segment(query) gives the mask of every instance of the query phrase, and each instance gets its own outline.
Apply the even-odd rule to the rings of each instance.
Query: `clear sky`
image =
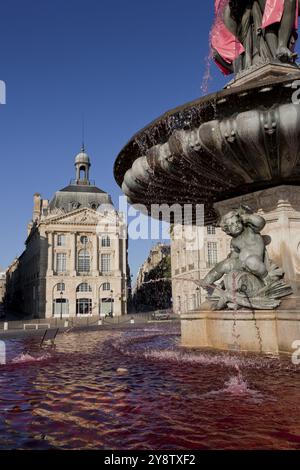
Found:
[[[0,79],[5,81],[7,86],[7,104],[0,107],[0,144],[1,166],[0,211],[2,224],[0,234],[0,266],[5,267],[22,252],[26,235],[26,225],[32,216],[32,195],[39,191],[44,198],[51,198],[55,191],[65,186],[74,175],[74,156],[80,150],[82,119],[84,113],[86,147],[92,161],[91,176],[101,188],[110,193],[116,204],[121,191],[113,179],[113,164],[118,153],[135,132],[167,110],[201,96],[201,85],[206,69],[209,30],[213,19],[213,0],[2,0],[1,5],[0,52]],[[154,241],[140,241],[129,244],[129,259],[133,275],[146,257]],[[225,81],[216,67],[212,64],[209,91],[222,87]]]

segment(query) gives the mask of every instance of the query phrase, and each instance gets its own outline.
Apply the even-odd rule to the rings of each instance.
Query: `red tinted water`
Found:
[[[300,405],[299,401],[300,369],[292,365],[289,358],[282,359],[221,353],[181,350],[178,344],[179,339],[178,332],[163,326],[124,332],[108,332],[71,333],[58,337],[55,355],[50,355],[39,352],[36,341],[13,341],[8,346],[10,364],[0,367],[0,448],[45,449],[49,448],[92,449],[144,449],[148,450],[177,449],[300,449]],[[122,374],[116,372],[118,368],[123,368]],[[19,356],[24,352],[30,357]],[[10,363],[16,357],[16,363]]]

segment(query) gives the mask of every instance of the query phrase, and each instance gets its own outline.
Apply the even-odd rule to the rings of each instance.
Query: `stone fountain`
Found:
[[[144,204],[150,212],[151,204],[198,204],[205,204],[205,224],[218,224],[232,237],[231,252],[227,259],[218,264],[200,284],[207,290],[207,300],[199,310],[182,314],[182,345],[192,347],[205,347],[276,353],[293,351],[293,342],[300,339],[300,109],[299,100],[300,72],[294,51],[299,8],[298,1],[255,0],[251,1],[215,0],[216,20],[212,29],[211,40],[214,59],[225,74],[235,73],[234,77],[223,90],[186,104],[166,113],[134,136],[119,154],[114,170],[116,180],[131,203]]]

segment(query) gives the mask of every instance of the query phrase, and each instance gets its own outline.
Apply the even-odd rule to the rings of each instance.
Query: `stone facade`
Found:
[[[171,307],[171,293],[170,250],[170,245],[159,243],[151,248],[148,258],[146,260],[140,268],[138,272],[136,284],[133,293],[133,299],[134,307],[137,312],[147,311],[161,309],[166,309]]]
[[[195,243],[191,244],[185,234],[189,227],[185,228],[180,226],[174,228],[171,233],[171,256],[172,280],[173,312],[179,314],[199,308],[200,304],[204,302],[206,297],[206,293],[203,289],[198,287],[194,280],[198,281],[204,277],[216,263],[226,258],[230,251],[230,238],[220,228],[212,226],[204,227],[198,227],[195,231]]]
[[[118,316],[127,314],[127,233],[122,216],[114,209],[109,195],[89,182],[90,159],[83,149],[75,158],[76,180],[65,188],[57,192],[51,201],[43,200],[39,194],[34,195],[33,219],[29,224],[25,250],[19,258],[12,263],[7,272],[9,301],[12,308],[40,318],[97,315],[109,315]]]
[[[3,306],[6,294],[6,273],[4,272],[0,272],[0,313],[3,308]]]
[[[134,292],[140,288],[143,283],[147,278],[148,273],[152,270],[161,262],[163,258],[170,255],[170,246],[166,244],[161,243],[157,243],[156,245],[151,248],[149,255],[145,261],[139,269],[138,273],[135,287]]]

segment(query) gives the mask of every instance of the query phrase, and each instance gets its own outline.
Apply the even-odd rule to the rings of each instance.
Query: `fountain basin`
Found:
[[[181,329],[182,335],[181,342],[182,346],[192,348],[210,348],[224,350],[256,352],[277,354],[282,353],[292,353],[295,351],[294,342],[300,340],[300,313],[296,313],[292,310],[262,311],[263,310],[250,312],[246,310],[228,311],[213,311],[206,310],[202,311],[194,311],[181,315]]]
[[[123,331],[71,332],[57,337],[56,349],[51,357],[40,362],[9,363],[1,368],[0,409],[0,449],[45,450],[137,450],[169,452],[221,449],[231,450],[256,449],[272,450],[277,449],[300,449],[300,435],[299,370],[288,357],[266,357],[262,355],[189,350],[178,347],[178,330],[168,323]],[[25,350],[33,356],[40,355],[38,338],[7,342],[8,356],[15,357]],[[128,368],[129,374],[116,374],[117,367]]]
[[[296,80],[300,78],[299,69],[289,69],[280,77],[271,75],[262,79],[235,85],[229,88],[184,105],[167,113],[136,134],[122,150],[115,163],[114,172],[116,180],[131,202],[144,204],[150,213],[151,204],[205,204],[205,223],[210,224],[216,221],[217,216],[213,206],[217,202],[233,197],[284,184],[298,185],[300,181],[300,105],[293,103],[293,96]],[[272,71],[277,68],[273,64]]]
[[[192,347],[205,347],[276,353],[291,352],[294,340],[300,340],[300,230],[300,107],[297,100],[300,75],[299,68],[270,64],[232,82],[227,89],[192,102],[168,112],[135,135],[120,153],[116,161],[114,171],[116,180],[131,203],[143,204],[151,215],[151,205],[193,205],[195,216],[197,205],[204,204],[204,219],[206,225],[216,223],[219,217],[242,205],[248,205],[267,221],[263,234],[269,236],[270,240],[267,250],[273,262],[284,269],[286,283],[292,287],[293,295],[281,303],[281,310],[245,312],[233,313],[229,311],[217,312],[208,311],[185,313],[182,317],[182,345]],[[233,334],[233,328],[237,329],[236,338]]]

